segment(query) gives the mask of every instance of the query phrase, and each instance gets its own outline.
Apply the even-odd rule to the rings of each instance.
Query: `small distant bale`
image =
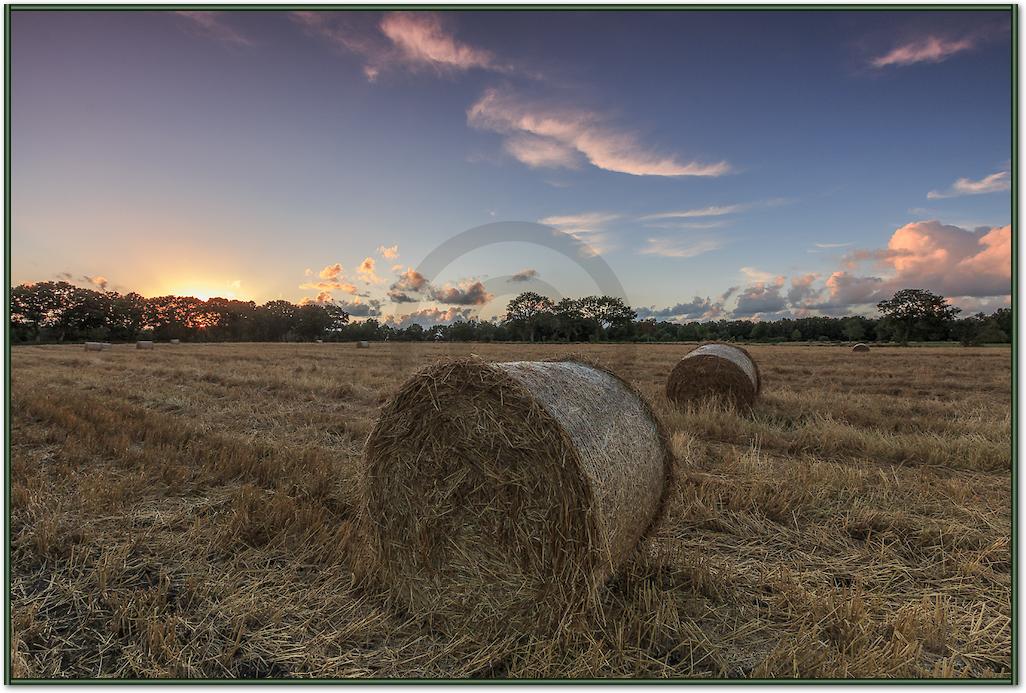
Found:
[[[315,339],[315,342],[319,344],[323,343],[323,339]]]
[[[141,340],[137,341],[136,348],[139,349],[151,350],[154,349],[154,342],[147,340]]]
[[[103,348],[104,350],[112,348],[112,343],[107,342],[103,342]]]
[[[370,347],[368,346],[370,346],[368,341],[361,341],[357,342],[357,348],[365,349]]]
[[[863,343],[858,343],[853,346],[851,350],[853,352],[869,352],[870,350],[869,346]]]
[[[672,402],[679,404],[710,398],[732,403],[737,406],[752,407],[761,389],[761,374],[755,361],[746,349],[733,345],[712,343],[702,345],[688,353],[671,371],[666,384],[666,396]]]
[[[176,345],[180,344],[180,339],[171,339],[169,344]]]
[[[84,347],[85,351],[104,351],[105,347],[104,343],[100,342],[90,342],[88,341],[84,343]]]
[[[366,568],[402,607],[458,632],[514,629],[521,632],[558,628],[593,603],[599,587],[624,564],[661,514],[673,460],[663,429],[645,401],[628,384],[604,369],[578,361],[487,363],[474,357],[441,361],[414,374],[386,404],[366,444],[364,472],[360,487],[362,530],[369,552]]]

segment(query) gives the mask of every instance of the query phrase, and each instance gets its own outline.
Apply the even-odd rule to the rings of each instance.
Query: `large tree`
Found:
[[[529,336],[530,341],[535,341],[539,325],[545,317],[551,318],[554,305],[551,299],[534,292],[523,292],[509,302],[507,306],[506,320],[513,329],[523,332]]]
[[[897,335],[901,344],[906,345],[913,334],[930,334],[939,328],[948,328],[961,310],[950,305],[944,297],[922,289],[903,289],[894,294],[892,298],[878,303],[877,308],[883,316],[895,326]]]

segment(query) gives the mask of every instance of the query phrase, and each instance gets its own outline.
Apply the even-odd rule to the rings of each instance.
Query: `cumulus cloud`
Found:
[[[641,307],[636,310],[638,317],[642,319],[653,318],[658,319],[691,320],[707,319],[714,315],[719,315],[723,308],[708,297],[704,298],[696,296],[689,302],[677,304],[673,306],[657,309],[653,306],[647,307]]]
[[[232,44],[250,46],[255,44],[252,40],[225,22],[224,13],[216,11],[181,10],[175,13],[188,21],[190,31],[195,34]]]
[[[446,310],[435,308],[427,308],[404,315],[391,315],[383,321],[399,329],[403,329],[417,323],[425,328],[441,324],[449,324],[459,319],[467,319],[473,312],[473,308],[458,308],[452,307]]]
[[[326,279],[330,280],[335,279],[341,275],[343,271],[343,268],[340,263],[335,263],[332,265],[325,266],[319,273],[319,275],[322,279]]]
[[[787,306],[787,301],[781,292],[786,282],[786,277],[778,276],[770,282],[761,282],[745,288],[741,290],[738,296],[737,304],[733,312],[734,317],[749,317],[761,314],[774,313],[784,310]]]
[[[402,273],[397,280],[390,288],[393,290],[415,292],[419,292],[429,287],[429,282],[423,275],[412,268],[408,266],[406,272]]]
[[[825,299],[809,307],[827,310],[839,310],[854,306],[871,305],[891,296],[895,291],[906,288],[923,288],[951,298],[966,297],[982,298],[1009,295],[1011,287],[1011,225],[970,230],[936,221],[921,221],[907,224],[894,231],[886,249],[852,252],[847,257],[846,269],[833,272],[825,282]],[[881,275],[861,276],[853,271],[863,263],[870,263]]]
[[[954,38],[945,38],[931,35],[906,42],[893,48],[888,52],[870,60],[870,65],[876,68],[882,68],[890,66],[905,66],[923,62],[930,63],[939,63],[956,54],[972,49],[977,44],[973,37]]]
[[[511,276],[508,281],[511,282],[526,282],[538,277],[539,273],[534,269],[529,268],[520,271]]]
[[[393,12],[385,14],[376,24],[370,26],[364,17],[351,13],[298,11],[291,14],[292,20],[311,34],[327,41],[337,48],[361,56],[365,62],[363,71],[368,81],[375,82],[384,71],[402,69],[415,73],[426,71],[441,75],[452,74],[478,69],[501,73],[514,72],[512,66],[497,60],[492,52],[458,40],[439,14],[431,12]]]
[[[405,292],[391,288],[387,293],[389,300],[395,303],[411,303],[418,302],[419,298],[412,296]]]
[[[300,285],[299,288],[306,290],[316,290],[324,292],[340,291],[347,294],[356,295],[359,293],[359,289],[353,284],[343,279],[336,279],[332,280],[323,280],[315,282],[308,282]]]
[[[645,254],[676,258],[688,258],[693,257],[722,248],[722,242],[715,238],[688,239],[684,240],[671,238],[649,238],[644,246],[639,250],[640,254]]]
[[[808,302],[821,292],[812,286],[821,276],[817,273],[809,273],[804,275],[794,276],[790,279],[791,286],[787,294],[787,301],[793,306],[800,306]]]
[[[488,303],[493,297],[480,281],[454,286],[448,286],[432,289],[430,294],[432,299],[447,305],[482,305]]]
[[[356,286],[345,278],[343,268],[340,262],[325,266],[318,274],[319,280],[306,282],[300,285],[299,289],[320,291],[318,299],[309,299],[313,301],[331,300],[331,292],[338,291],[352,295],[358,295],[359,291]],[[313,272],[307,268],[305,276],[312,276]],[[327,294],[327,299],[320,298],[320,294]]]
[[[377,252],[386,260],[395,260],[398,256],[398,244],[390,246],[381,245],[377,248]]]
[[[375,274],[375,260],[371,257],[366,257],[356,270],[361,279],[370,284],[380,284],[383,280]]]
[[[600,114],[576,108],[557,106],[523,98],[511,92],[490,88],[467,111],[468,123],[473,127],[498,133],[512,139],[514,144],[506,144],[507,151],[529,166],[572,167],[577,157],[581,157],[595,167],[609,171],[639,176],[721,176],[731,171],[728,162],[708,163],[681,161],[674,155],[660,154],[642,145],[633,133],[613,127]]]
[[[949,189],[942,191],[931,191],[926,195],[930,199],[941,199],[961,196],[983,194],[1010,190],[1010,175],[1008,171],[1000,171],[989,175],[979,180],[973,180],[966,178],[959,178]]]
[[[357,297],[352,302],[342,301],[336,301],[334,304],[340,307],[353,317],[376,317],[381,315],[380,309],[382,304],[381,300],[373,299],[362,301]]]

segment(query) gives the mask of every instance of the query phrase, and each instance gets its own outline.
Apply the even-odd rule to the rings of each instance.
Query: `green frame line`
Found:
[[[939,685],[1018,685],[1018,555],[1017,530],[1019,514],[1017,483],[1019,325],[1018,312],[1018,172],[1019,110],[1018,37],[1019,7],[1015,4],[776,4],[768,5],[746,4],[721,5],[713,4],[612,4],[608,5],[546,4],[356,4],[316,3],[245,5],[206,3],[119,4],[112,3],[76,4],[10,4],[4,4],[5,67],[4,76],[4,140],[5,144],[4,227],[4,251],[7,276],[11,276],[11,205],[11,12],[16,11],[159,11],[187,9],[262,12],[275,12],[300,9],[332,9],[352,11],[413,10],[452,11],[708,11],[725,12],[766,11],[841,12],[864,11],[1006,11],[1011,13],[1011,43],[1012,109],[1011,136],[1012,309],[1013,331],[1011,338],[1012,401],[1011,472],[1012,523],[1011,528],[1011,670],[1010,678],[981,679],[941,678],[907,679],[730,679],[708,678],[643,679],[438,679],[409,678],[331,679],[316,678],[262,679],[12,679],[13,654],[10,647],[12,631],[11,597],[12,573],[10,557],[11,537],[11,339],[4,342],[6,400],[5,405],[4,490],[4,510],[6,521],[4,617],[7,648],[4,658],[4,685],[52,685],[56,683],[78,685],[179,685],[183,684],[252,685],[304,684],[309,685],[393,685],[397,683],[433,685],[541,685],[556,684],[585,685],[709,685],[853,685],[876,684]],[[4,286],[4,319],[10,324],[11,286]]]

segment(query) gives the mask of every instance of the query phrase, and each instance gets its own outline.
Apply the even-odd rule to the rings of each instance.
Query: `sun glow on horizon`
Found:
[[[172,295],[184,297],[193,297],[205,301],[214,298],[222,298],[232,300],[249,300],[241,295],[241,280],[222,282],[210,282],[189,280],[189,281],[173,284],[168,288],[162,291],[160,295]]]

